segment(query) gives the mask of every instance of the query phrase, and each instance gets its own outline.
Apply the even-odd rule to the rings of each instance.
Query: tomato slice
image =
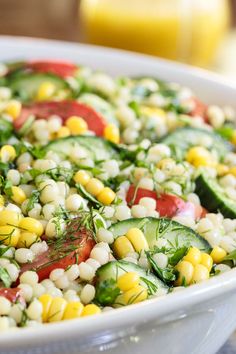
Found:
[[[84,261],[89,258],[90,253],[95,244],[95,242],[91,234],[88,230],[83,227],[78,229],[78,219],[76,219],[67,227],[67,234],[64,239],[59,241],[57,240],[49,246],[49,249],[45,252],[37,256],[32,263],[27,264],[22,266],[21,270],[21,274],[28,270],[32,270],[36,271],[39,277],[39,281],[48,278],[52,270],[57,268],[61,268],[65,269],[74,264],[78,264]]]
[[[200,211],[200,217],[198,218],[205,218],[205,217],[208,212],[208,210],[203,207],[200,206],[201,210]]]
[[[161,217],[166,217],[171,218],[175,216],[187,216],[192,217],[195,219],[200,219],[202,211],[202,206],[196,207],[192,202],[186,202],[178,196],[163,193],[158,195],[155,191],[152,191],[141,188],[137,188],[133,185],[131,185],[127,193],[126,199],[128,204],[138,204],[141,198],[146,197],[152,198],[156,200],[156,209],[159,213]]]
[[[190,115],[194,117],[195,116],[199,116],[203,117],[204,121],[207,122],[208,122],[207,112],[207,108],[208,108],[206,104],[205,104],[197,98],[195,97],[191,100],[193,100],[195,104],[195,108],[190,112]]]
[[[106,124],[105,120],[101,114],[97,112],[91,107],[87,106],[86,104],[80,103],[76,101],[65,100],[61,101],[40,102],[31,104],[23,107],[20,115],[14,122],[14,127],[17,131],[21,128],[31,114],[35,115],[37,119],[48,119],[52,115],[57,115],[61,117],[64,123],[70,116],[79,116],[83,118],[87,123],[89,130],[93,131],[98,136],[103,136],[104,130]]]
[[[77,68],[78,67],[74,64],[70,62],[65,61],[45,60],[38,60],[36,61],[31,61],[26,63],[26,68],[30,69],[37,72],[44,73],[50,73],[59,76],[63,78],[74,75]]]
[[[0,288],[0,296],[2,296],[6,298],[11,302],[13,303],[18,302],[25,304],[25,301],[21,294],[21,289],[16,287],[17,288]]]

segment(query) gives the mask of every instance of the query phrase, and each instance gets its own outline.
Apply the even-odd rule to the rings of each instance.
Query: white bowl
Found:
[[[0,334],[0,354],[19,353],[68,353],[96,353],[101,352],[116,354],[139,354],[143,353],[152,354],[213,354],[219,349],[236,328],[236,297],[234,293],[236,288],[236,268],[229,272],[213,278],[208,281],[158,299],[150,300],[143,303],[112,311],[98,316],[46,325],[36,328],[31,328]],[[2,36],[0,40],[0,61],[28,58],[52,58],[69,59],[107,72],[114,75],[152,75],[170,81],[174,81],[192,88],[205,102],[226,105],[236,105],[236,84],[230,83],[215,75],[202,70],[146,56],[99,47],[44,40],[9,37]]]

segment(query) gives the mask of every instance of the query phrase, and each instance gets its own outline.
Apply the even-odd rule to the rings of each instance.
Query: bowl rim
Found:
[[[84,43],[68,41],[53,39],[49,39],[37,37],[23,36],[0,35],[0,41],[1,45],[12,44],[33,45],[31,46],[40,45],[44,45],[48,46],[52,45],[70,50],[74,49],[89,52],[96,52],[97,54],[103,52],[104,55],[109,56],[126,57],[133,60],[138,59],[144,60],[151,63],[158,63],[164,67],[173,67],[177,68],[180,73],[186,73],[190,76],[194,78],[198,78],[217,83],[231,88],[232,89],[236,90],[236,82],[228,77],[224,77],[224,76],[213,71],[208,70],[204,68],[198,67],[184,63],[178,62],[168,59],[157,57],[151,55],[120,49],[92,44],[88,44]],[[47,54],[45,57],[47,58]]]
[[[146,321],[157,319],[159,317],[169,315],[179,310],[219,297],[236,289],[236,268],[225,273],[212,278],[205,282],[194,285],[181,291],[174,292],[165,296],[153,299],[137,304],[107,312],[101,315],[61,322],[44,325],[34,328],[26,328],[23,330],[15,330],[1,333],[0,340],[0,344],[1,348],[11,348],[15,346],[21,347],[30,344],[41,343],[49,343],[54,341],[61,337],[63,340],[71,338],[78,337],[78,332],[81,336],[93,334],[102,330],[104,331],[124,326],[131,326],[133,323],[140,324]],[[158,63],[162,66],[168,68],[177,68],[180,74],[184,72],[190,77],[217,83],[236,92],[236,83],[204,69],[196,68],[185,64],[173,62],[169,60],[161,59],[147,55],[121,50],[92,45],[61,41],[27,37],[10,36],[0,35],[0,46],[14,42],[36,46],[39,45],[50,45],[63,46],[70,49],[81,50],[90,53],[97,53],[102,51],[105,56],[127,57],[131,60],[135,60],[139,59],[147,62]]]
[[[93,335],[101,331],[105,331],[123,327],[126,328],[134,324],[141,324],[149,321],[153,321],[164,316],[172,315],[176,312],[184,310],[191,306],[197,305],[205,301],[216,299],[222,295],[231,292],[236,289],[236,267],[234,269],[212,278],[202,283],[194,285],[188,288],[171,293],[170,294],[148,300],[138,304],[134,304],[127,307],[121,308],[106,312],[100,315],[54,323],[46,324],[39,326],[30,328],[18,329],[10,331],[2,332],[0,338],[0,347],[5,348],[17,345],[19,348],[27,343],[32,345],[38,343],[42,344],[53,342],[61,338],[65,340],[72,338],[78,338],[78,334],[82,337],[86,335]]]

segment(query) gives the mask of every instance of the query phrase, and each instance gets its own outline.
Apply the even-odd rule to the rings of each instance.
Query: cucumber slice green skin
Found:
[[[157,241],[159,238],[163,238],[167,240],[170,247],[176,248],[185,247],[196,247],[202,251],[210,253],[211,248],[207,241],[190,228],[180,224],[177,222],[170,219],[164,218],[157,218],[147,217],[145,218],[137,218],[125,220],[112,225],[109,229],[113,234],[114,238],[124,235],[128,232],[129,229],[134,227],[142,230],[147,240],[150,249],[152,249],[157,245]]]
[[[224,190],[218,183],[216,179],[210,178],[206,173],[202,172],[197,178],[195,182],[196,184],[196,191],[195,191],[198,195],[201,201],[201,203],[207,210],[212,212],[216,212],[220,211],[224,217],[235,219],[236,217],[236,202],[230,199],[225,195]]]
[[[35,96],[40,85],[44,82],[49,82],[53,84],[57,90],[68,90],[68,94],[70,93],[70,89],[68,84],[64,80],[57,76],[52,74],[46,73],[37,73],[19,72],[9,76],[8,81],[8,86],[12,89],[13,95],[20,98],[24,102],[28,102],[32,100]]]
[[[112,109],[112,106],[106,101],[102,98],[92,93],[84,93],[78,98],[78,102],[84,103],[89,106],[94,108],[97,112],[101,113],[102,115],[108,123],[114,124],[118,127],[119,123],[117,119],[116,119]]]
[[[80,146],[87,152],[89,158],[93,159],[95,161],[101,161],[111,159],[120,159],[119,153],[119,149],[114,147],[114,145],[109,143],[108,141],[98,137],[90,136],[76,136],[72,137],[68,137],[55,140],[50,143],[44,148],[45,154],[49,151],[53,151],[59,154],[59,155],[67,157],[70,156],[70,152],[73,147]]]
[[[161,140],[161,142],[169,146],[172,150],[173,154],[176,158],[180,160],[184,158],[188,149],[192,146],[199,145],[198,142],[200,138],[201,140],[204,136],[212,139],[211,151],[216,151],[216,152],[220,159],[224,157],[228,151],[234,150],[231,144],[225,140],[218,134],[214,132],[196,128],[184,127],[185,128],[180,128],[164,137]]]
[[[101,203],[89,193],[86,190],[81,184],[77,183],[75,186],[80,194],[90,202],[94,204],[96,205],[94,206],[102,206],[102,203]]]
[[[133,263],[121,260],[117,261],[112,261],[104,265],[98,269],[96,273],[97,279],[97,284],[100,282],[111,279],[117,281],[118,277],[122,275],[127,272],[135,272],[139,274],[140,278],[144,278],[148,281],[146,282],[141,279],[140,284],[141,285],[147,288],[148,288],[147,283],[150,282],[158,289],[155,290],[166,289],[168,292],[168,286],[153,274],[149,271],[145,271],[144,269],[137,265]]]

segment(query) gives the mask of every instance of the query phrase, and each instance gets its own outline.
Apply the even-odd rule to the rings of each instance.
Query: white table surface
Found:
[[[217,354],[235,354],[236,352],[236,334],[235,334],[233,335],[232,335],[230,339],[227,342],[221,349]]]

